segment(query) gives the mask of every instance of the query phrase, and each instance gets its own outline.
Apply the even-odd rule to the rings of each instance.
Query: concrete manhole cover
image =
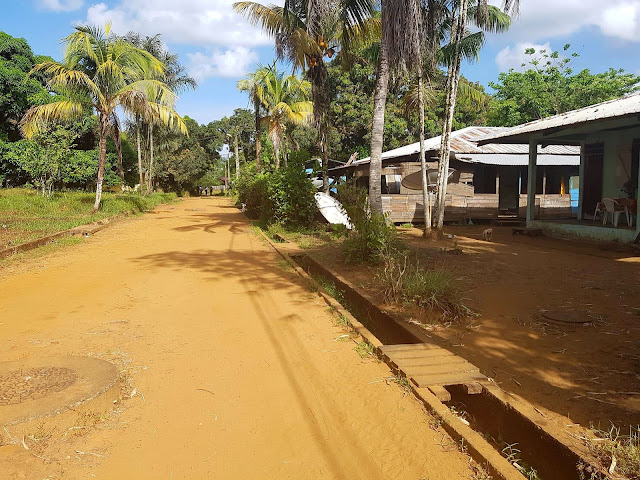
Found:
[[[77,375],[75,371],[71,369],[63,367],[41,367],[39,368],[31,368],[11,371],[0,375],[0,405],[6,405],[22,403],[23,401],[41,398],[52,392],[59,392],[72,385],[77,380]]]
[[[114,365],[106,361],[90,357],[68,356],[70,357],[36,358],[11,362],[0,362],[0,425],[12,425],[29,421],[33,419],[58,414],[94,399],[105,397],[104,393],[117,391],[118,371]]]

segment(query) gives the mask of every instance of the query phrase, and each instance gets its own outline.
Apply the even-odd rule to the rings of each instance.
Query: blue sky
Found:
[[[0,18],[0,29],[14,36],[26,38],[35,52],[59,59],[62,51],[59,40],[69,33],[75,23],[89,23],[103,25],[107,20],[112,22],[114,30],[120,33],[135,30],[146,35],[160,34],[169,48],[180,56],[200,85],[196,91],[182,94],[178,106],[179,112],[204,123],[229,115],[235,108],[248,106],[246,97],[235,89],[236,82],[257,63],[269,63],[274,55],[272,41],[231,11],[232,0],[3,0],[3,14]],[[615,66],[640,75],[640,0],[521,0],[521,12],[508,33],[490,36],[478,62],[463,66],[463,74],[471,80],[484,84],[497,79],[498,73],[511,67],[520,68],[525,47],[560,49],[566,43],[572,43],[572,49],[581,55],[573,65],[576,70],[586,68],[599,72]],[[498,6],[501,0],[490,0]]]

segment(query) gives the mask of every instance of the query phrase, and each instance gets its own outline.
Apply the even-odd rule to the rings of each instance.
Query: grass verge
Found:
[[[148,211],[160,204],[173,202],[178,197],[174,194],[156,193],[146,196],[135,194],[118,194],[104,193],[101,208],[96,214],[91,213],[95,195],[91,193],[72,191],[55,193],[51,198],[43,197],[35,190],[25,189],[0,189],[0,249],[13,246],[54,233],[123,213],[136,214]]]

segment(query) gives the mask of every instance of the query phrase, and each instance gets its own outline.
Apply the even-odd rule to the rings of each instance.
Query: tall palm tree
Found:
[[[173,92],[180,93],[189,89],[197,88],[197,81],[188,75],[184,66],[180,64],[178,55],[169,51],[162,41],[160,34],[142,37],[138,32],[130,32],[122,38],[137,47],[149,53],[162,62],[164,70],[162,79]],[[153,179],[154,139],[154,114],[152,110],[148,116],[135,115],[134,120],[136,128],[138,162],[139,178],[141,187],[146,183],[143,174],[140,133],[142,124],[146,127],[147,139],[149,154],[149,166],[146,180],[147,191],[151,191]]]
[[[256,164],[258,173],[262,172],[261,149],[261,108],[260,93],[263,88],[265,75],[268,73],[268,67],[260,66],[256,71],[248,74],[245,79],[240,80],[237,84],[238,90],[248,92],[252,104],[254,108],[255,132]]]
[[[510,17],[496,8],[487,5],[487,0],[456,0],[452,4],[448,14],[444,19],[443,24],[450,25],[450,42],[443,50],[448,64],[445,113],[442,132],[438,174],[435,227],[439,230],[443,228],[450,150],[450,138],[457,97],[461,62],[464,57],[471,59],[476,57],[484,42],[483,31],[503,32],[510,27]],[[519,5],[519,0],[504,0],[503,5],[504,11],[517,13]],[[471,34],[467,28],[469,22],[482,30]]]
[[[49,77],[48,87],[62,95],[65,99],[34,107],[27,111],[21,122],[21,130],[28,139],[55,122],[80,118],[87,107],[94,109],[98,115],[99,131],[99,160],[95,202],[93,208],[94,213],[100,207],[106,157],[106,139],[110,132],[112,118],[117,115],[118,106],[132,114],[153,111],[160,121],[187,134],[187,128],[180,116],[171,108],[175,95],[166,84],[157,79],[164,71],[164,64],[150,54],[111,34],[109,23],[104,30],[88,26],[77,26],[74,32],[63,40],[66,48],[63,63],[49,61],[36,65],[31,73],[41,72]],[[156,102],[149,100],[152,95],[162,101]]]
[[[321,153],[323,168],[323,183],[326,191],[329,187],[327,172],[329,152],[328,137],[329,128],[327,114],[329,110],[331,93],[328,89],[326,59],[339,52],[346,53],[354,43],[362,42],[375,33],[379,25],[374,16],[377,0],[285,0],[283,7],[272,5],[266,6],[255,2],[245,1],[234,3],[234,9],[248,18],[251,23],[261,26],[264,31],[275,39],[277,58],[290,60],[296,70],[304,71],[311,82],[314,119],[318,133],[318,146]]]
[[[268,68],[264,80],[264,85],[259,91],[259,99],[265,110],[265,114],[262,121],[267,127],[267,134],[274,147],[276,170],[280,165],[280,154],[282,150],[285,132],[287,124],[301,124],[307,121],[313,112],[313,104],[309,100],[311,92],[311,83],[294,75],[286,75],[278,71],[275,63]]]
[[[406,70],[408,65],[421,60],[420,40],[422,11],[420,0],[383,0],[381,12],[382,26],[382,36],[380,43],[373,110],[369,174],[369,204],[372,211],[382,213],[381,182],[383,140],[384,140],[384,120],[387,94],[391,67]]]

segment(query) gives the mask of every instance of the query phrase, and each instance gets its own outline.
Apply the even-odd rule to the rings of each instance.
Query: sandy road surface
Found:
[[[62,431],[44,422],[26,442],[30,450],[14,445],[0,446],[0,478],[205,479],[325,479],[334,478],[453,479],[470,478],[469,462],[442,432],[430,428],[430,418],[398,385],[382,380],[391,375],[386,365],[358,356],[351,341],[334,340],[345,332],[333,324],[324,304],[279,263],[276,255],[251,232],[243,216],[223,199],[201,198],[159,208],[156,212],[115,225],[81,244],[0,272],[0,360],[45,358],[52,355],[92,355],[116,363],[138,394],[124,401],[109,415],[86,427]]]

